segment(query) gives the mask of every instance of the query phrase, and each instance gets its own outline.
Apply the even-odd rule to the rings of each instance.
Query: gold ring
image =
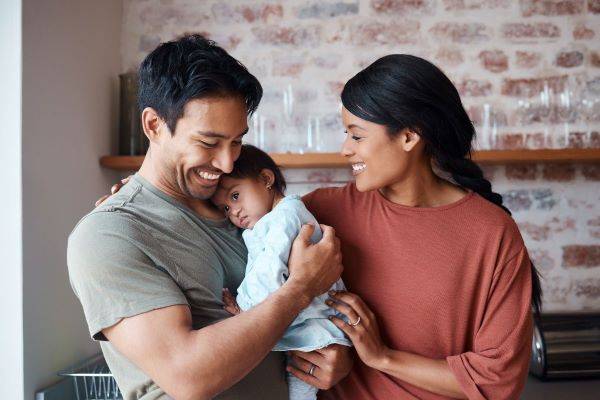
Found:
[[[353,323],[349,323],[349,325],[353,326],[357,326],[361,321],[361,317],[359,315],[357,321]]]
[[[313,373],[316,366],[315,364],[311,364],[311,366],[308,372],[309,375],[314,376]]]

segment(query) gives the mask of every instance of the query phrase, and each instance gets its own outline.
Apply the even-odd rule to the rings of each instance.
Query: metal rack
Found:
[[[117,384],[104,359],[101,353],[65,371],[59,372],[59,375],[70,378],[74,386],[75,398],[78,400],[122,400],[122,396]]]

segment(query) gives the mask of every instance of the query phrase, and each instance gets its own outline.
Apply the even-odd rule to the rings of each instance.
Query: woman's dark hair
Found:
[[[389,136],[395,136],[405,128],[413,129],[424,140],[425,150],[431,157],[437,167],[450,175],[457,184],[473,191],[500,207],[510,215],[510,211],[504,206],[502,196],[492,191],[491,183],[485,178],[480,167],[471,160],[472,142],[475,136],[475,129],[463,106],[459,95],[455,87],[443,72],[430,62],[415,56],[401,54],[384,56],[354,76],[345,84],[341,96],[343,106],[351,113],[362,119],[386,126]],[[536,317],[540,314],[542,293],[538,271],[532,263],[532,302]]]
[[[149,107],[153,108],[166,123],[173,135],[178,119],[182,117],[185,105],[191,100],[214,96],[238,96],[245,101],[248,114],[252,114],[258,106],[262,96],[262,88],[258,80],[240,63],[214,42],[198,34],[190,34],[177,40],[163,43],[145,57],[139,68],[139,88],[138,103],[140,110]]]
[[[272,158],[265,152],[254,146],[245,143],[242,147],[239,158],[235,161],[232,172],[226,175],[236,179],[242,179],[246,178],[259,179],[261,172],[265,169],[271,170],[274,175],[273,189],[283,196],[286,188],[286,183],[281,171]]]

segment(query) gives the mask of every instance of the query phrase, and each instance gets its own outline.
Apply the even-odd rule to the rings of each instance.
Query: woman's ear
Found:
[[[401,131],[399,139],[400,139],[401,145],[404,151],[409,152],[413,150],[421,141],[420,135],[414,129],[406,128],[402,131]]]
[[[157,142],[163,132],[167,132],[168,130],[167,126],[154,109],[150,107],[146,107],[142,112],[142,127],[145,134],[148,138],[151,143]]]
[[[269,191],[274,185],[275,181],[275,176],[272,170],[265,168],[260,173],[260,177]]]

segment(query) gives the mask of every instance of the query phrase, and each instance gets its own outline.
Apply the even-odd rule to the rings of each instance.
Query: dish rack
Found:
[[[102,354],[99,354],[91,358],[64,371],[59,372],[59,375],[69,378],[73,382],[75,395],[75,400],[122,400],[122,395],[112,374],[110,371]]]

